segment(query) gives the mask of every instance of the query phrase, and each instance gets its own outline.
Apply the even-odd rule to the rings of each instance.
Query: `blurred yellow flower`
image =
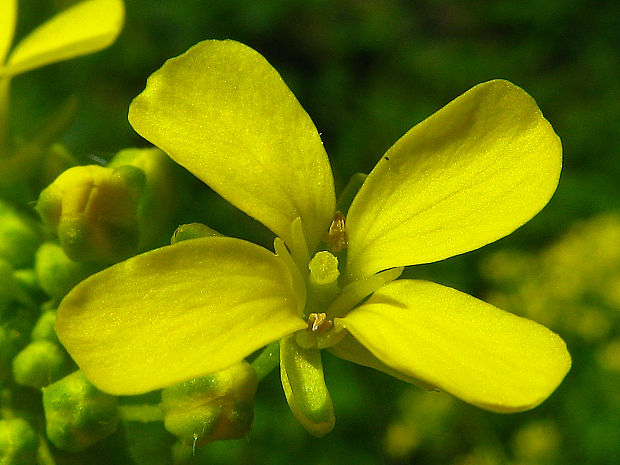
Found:
[[[379,161],[356,195],[345,217],[337,213],[331,167],[315,126],[275,69],[257,52],[235,41],[204,41],[167,63],[150,77],[145,90],[133,102],[128,115],[133,128],[233,204],[268,227],[276,234],[275,253],[237,238],[213,237],[189,240],[139,255],[93,276],[76,287],[59,306],[56,327],[60,339],[94,385],[113,394],[138,394],[227,368],[266,344],[280,339],[281,379],[287,399],[296,418],[316,437],[327,433],[334,425],[333,407],[323,377],[320,349],[327,348],[335,355],[425,386],[435,386],[479,407],[501,412],[521,411],[538,405],[557,387],[571,366],[564,342],[545,327],[501,310],[453,289],[422,280],[396,280],[404,266],[433,262],[481,247],[512,232],[541,210],[555,190],[561,167],[561,142],[530,96],[509,82],[497,80],[479,84],[406,133]],[[329,237],[332,250],[322,239],[330,229],[338,238]]]
[[[22,39],[9,54],[14,35],[17,17],[18,5],[17,0],[0,0],[0,158],[4,156],[6,133],[8,118],[10,87],[11,79],[16,75],[47,65],[98,51],[112,44],[122,29],[125,13],[123,0],[85,0],[54,16]],[[2,169],[8,173],[13,166],[10,165]]]
[[[116,38],[121,31],[124,19],[124,5],[122,0],[86,0],[56,15],[28,35],[15,46],[12,52],[8,54],[13,38],[17,15],[17,0],[0,0],[0,78],[4,78],[47,65],[97,51],[109,46]]]

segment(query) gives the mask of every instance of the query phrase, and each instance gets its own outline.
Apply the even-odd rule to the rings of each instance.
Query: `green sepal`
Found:
[[[46,435],[57,448],[72,452],[79,452],[111,434],[116,430],[119,419],[117,398],[99,391],[89,382],[81,371],[77,371],[43,389],[43,404],[46,421]]]
[[[188,445],[202,445],[217,440],[242,438],[248,434],[252,426],[254,397],[258,384],[256,375],[252,367],[247,362],[243,361],[227,369],[166,388],[162,392],[162,408],[164,412],[164,424],[167,430],[178,437],[180,441]]]
[[[95,261],[100,263],[109,264],[125,259],[137,252],[140,235],[138,215],[138,206],[146,181],[145,173],[138,168],[128,165],[110,168],[91,165],[74,167],[64,172],[49,186],[41,192],[36,208],[44,222],[56,232],[63,248],[68,257],[76,261]]]
[[[320,350],[316,349],[303,349],[296,343],[294,335],[281,339],[280,344],[280,356],[281,380],[287,401],[294,416],[307,431],[314,436],[321,437],[330,432],[334,428],[335,420],[332,402],[324,380]]]

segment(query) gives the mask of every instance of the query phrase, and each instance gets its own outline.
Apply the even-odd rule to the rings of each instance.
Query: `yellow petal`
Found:
[[[86,0],[58,14],[32,32],[17,45],[9,57],[6,72],[13,75],[49,64],[65,60],[100,50],[110,45],[116,38],[121,31],[124,19],[124,5],[122,0]]]
[[[165,152],[233,204],[268,227],[287,243],[291,243],[291,223],[300,216],[309,249],[313,250],[329,226],[334,213],[335,199],[331,169],[319,135],[313,123],[275,69],[258,53],[245,45],[232,41],[203,41],[180,56],[169,60],[149,78],[146,88],[132,103],[129,110],[129,120],[136,131]]]
[[[500,412],[512,412],[533,408],[547,398],[560,383],[570,368],[571,360],[562,339],[542,325],[503,311],[464,293],[426,281],[397,280],[380,289],[365,303],[337,322],[345,328],[379,360],[404,375],[419,379],[479,407]]]
[[[185,241],[140,255],[113,266],[83,281],[66,296],[58,309],[56,328],[59,338],[80,367],[99,389],[114,394],[130,395],[156,389],[227,368],[259,348],[307,325],[298,315],[289,271],[274,254],[256,245],[237,239],[222,237],[212,237]]]
[[[0,0],[0,69],[3,64],[13,39],[17,13],[17,0]]]
[[[435,390],[433,386],[394,370],[383,363],[355,339],[351,336],[347,335],[337,344],[328,349],[332,354],[342,359],[367,367],[380,371],[426,390]],[[337,320],[338,322],[337,326],[341,326],[341,320]]]
[[[280,358],[281,380],[287,401],[295,417],[309,433],[316,437],[322,437],[333,429],[335,422],[333,407],[330,395],[325,384],[320,349],[304,349],[297,345],[294,335],[280,340]]]
[[[347,231],[349,239],[347,279],[356,279],[392,267],[432,262],[475,249],[507,235],[526,222],[542,209],[556,189],[561,168],[561,143],[548,121],[544,119],[534,100],[521,89],[506,81],[494,80],[476,86],[413,128],[391,147],[369,175],[351,205],[347,218]]]

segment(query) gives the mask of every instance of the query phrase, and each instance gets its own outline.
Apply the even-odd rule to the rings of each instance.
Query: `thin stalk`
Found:
[[[8,118],[10,98],[10,77],[2,77],[0,74],[0,157],[8,157],[8,142],[7,138],[8,132]]]
[[[131,421],[145,423],[159,421],[163,421],[163,413],[160,404],[128,404],[126,405],[119,405],[119,411],[121,418],[127,421]]]
[[[263,380],[267,374],[268,374],[279,365],[280,359],[280,353],[279,342],[275,341],[268,345],[251,363],[252,368],[254,369],[259,382]]]

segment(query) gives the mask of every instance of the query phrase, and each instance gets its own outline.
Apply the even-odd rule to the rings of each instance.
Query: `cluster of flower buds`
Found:
[[[162,392],[162,407],[164,414],[164,424],[167,430],[179,438],[183,443],[194,446],[202,445],[216,440],[241,438],[247,435],[250,430],[253,419],[253,402],[258,383],[254,369],[247,362],[243,361],[228,369],[166,388]]]

